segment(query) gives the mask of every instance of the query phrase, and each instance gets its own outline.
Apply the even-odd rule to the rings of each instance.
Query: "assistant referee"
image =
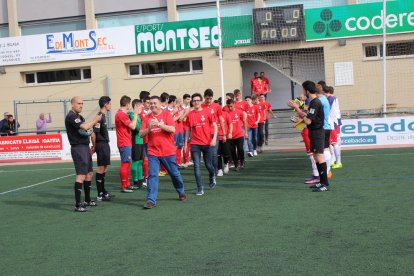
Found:
[[[93,131],[92,127],[100,121],[102,116],[99,112],[92,121],[86,122],[81,114],[83,107],[83,101],[80,96],[76,96],[71,99],[71,106],[72,108],[67,115],[65,119],[65,125],[69,142],[71,146],[71,155],[74,163],[76,174],[76,178],[74,187],[76,204],[75,209],[76,212],[84,212],[88,210],[84,207],[91,206],[96,206],[95,201],[92,201],[90,195],[91,182],[93,174],[92,162],[92,158],[89,146],[89,137]],[[81,197],[82,187],[83,185],[85,196],[85,202],[81,203]]]

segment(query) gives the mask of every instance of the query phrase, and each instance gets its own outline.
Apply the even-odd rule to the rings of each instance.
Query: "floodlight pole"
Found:
[[[383,0],[383,18],[382,16],[383,22],[383,35],[382,39],[383,59],[383,111],[384,117],[386,117],[387,107],[387,60],[386,62],[387,56],[387,47],[386,43],[387,25],[387,1]]]
[[[218,34],[218,44],[219,42],[218,51],[219,56],[220,74],[221,92],[221,96],[222,100],[221,103],[224,108],[225,102],[224,84],[223,67],[223,62],[222,43],[222,31],[221,24],[220,5],[220,0],[216,0],[217,14]]]

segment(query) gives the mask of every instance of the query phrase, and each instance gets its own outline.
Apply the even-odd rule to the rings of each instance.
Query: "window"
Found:
[[[135,64],[129,65],[129,76],[148,76],[155,75],[184,74],[188,74],[202,72],[203,68],[202,59],[191,59],[189,60],[178,60],[174,61],[154,62],[145,63],[139,64]]]
[[[9,32],[8,25],[6,24],[0,24],[0,38],[4,37],[8,37],[9,36]]]
[[[166,9],[161,11],[154,11],[135,13],[128,14],[106,15],[102,15],[97,18],[97,24],[98,28],[105,28],[122,26],[135,25],[168,22],[168,17]]]
[[[30,85],[60,83],[66,83],[86,81],[91,79],[91,68],[77,68],[75,69],[69,69],[48,71],[32,72],[23,73],[24,75],[24,80],[26,84]]]
[[[387,57],[401,57],[414,56],[414,41],[407,41],[405,42],[391,42],[387,43],[387,47],[386,51]],[[364,54],[366,59],[379,59],[383,57],[383,48],[382,44],[379,43],[377,44],[364,45]]]
[[[28,35],[43,34],[47,33],[66,32],[74,31],[79,30],[86,30],[86,23],[84,19],[68,19],[66,20],[52,20],[37,22],[29,22],[21,23],[21,31],[23,36]]]
[[[190,20],[206,18],[217,18],[217,11],[215,3],[212,4],[192,5],[182,6],[178,7],[179,20]],[[222,3],[220,7],[220,12],[222,17],[236,16],[243,15],[252,15],[252,11],[254,8],[254,1],[247,1],[233,1],[226,3]]]

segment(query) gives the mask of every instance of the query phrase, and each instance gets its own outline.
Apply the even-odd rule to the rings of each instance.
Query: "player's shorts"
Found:
[[[110,157],[111,153],[109,143],[103,142],[97,142],[95,146],[95,151],[97,155],[97,162],[98,166],[105,166],[110,165]]]
[[[325,134],[325,130],[323,129],[318,129],[314,130],[309,130],[309,135],[311,150],[313,153],[322,154],[324,153]]]
[[[305,127],[302,131],[301,133],[305,146],[306,151],[308,154],[311,153],[311,149],[309,136],[309,132],[308,128]]]
[[[120,158],[121,156],[121,161],[122,163],[126,163],[131,161],[131,153],[132,147],[130,146],[127,146],[119,148]]]
[[[182,148],[184,145],[184,141],[185,137],[184,136],[184,132],[180,132],[182,133],[178,133],[174,135],[174,139],[175,145],[177,148]]]
[[[337,139],[337,130],[335,129],[336,130],[331,130],[330,135],[330,139],[329,143],[330,145],[335,144],[336,144],[338,140]]]
[[[325,130],[324,141],[324,148],[329,148],[330,142],[330,136],[331,130],[326,130],[325,128],[324,132]]]
[[[92,156],[90,150],[89,145],[79,144],[80,145],[75,145],[71,146],[71,155],[74,163],[76,174],[77,175],[85,175],[93,171],[92,162]]]
[[[132,146],[131,159],[134,161],[139,161],[144,159],[144,144],[135,144]]]

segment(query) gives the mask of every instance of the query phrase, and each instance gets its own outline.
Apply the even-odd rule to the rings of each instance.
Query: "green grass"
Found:
[[[374,275],[413,275],[414,271],[414,192],[414,148],[343,152],[343,169],[335,170],[331,192],[313,194],[302,182],[310,173],[309,162],[303,153],[266,153],[248,161],[246,169],[240,173],[232,172],[218,180],[218,186],[201,197],[195,197],[196,187],[192,169],[182,170],[188,198],[186,202],[179,202],[168,176],[161,179],[158,206],[151,210],[142,210],[146,193],[140,190],[132,194],[118,193],[118,162],[113,162],[107,177],[108,187],[117,197],[111,202],[105,202],[88,213],[73,213],[73,176],[5,194],[1,193],[14,189],[69,175],[74,173],[72,163],[10,166],[0,167],[0,267],[2,275],[145,275],[290,275],[295,274],[318,275]]]

